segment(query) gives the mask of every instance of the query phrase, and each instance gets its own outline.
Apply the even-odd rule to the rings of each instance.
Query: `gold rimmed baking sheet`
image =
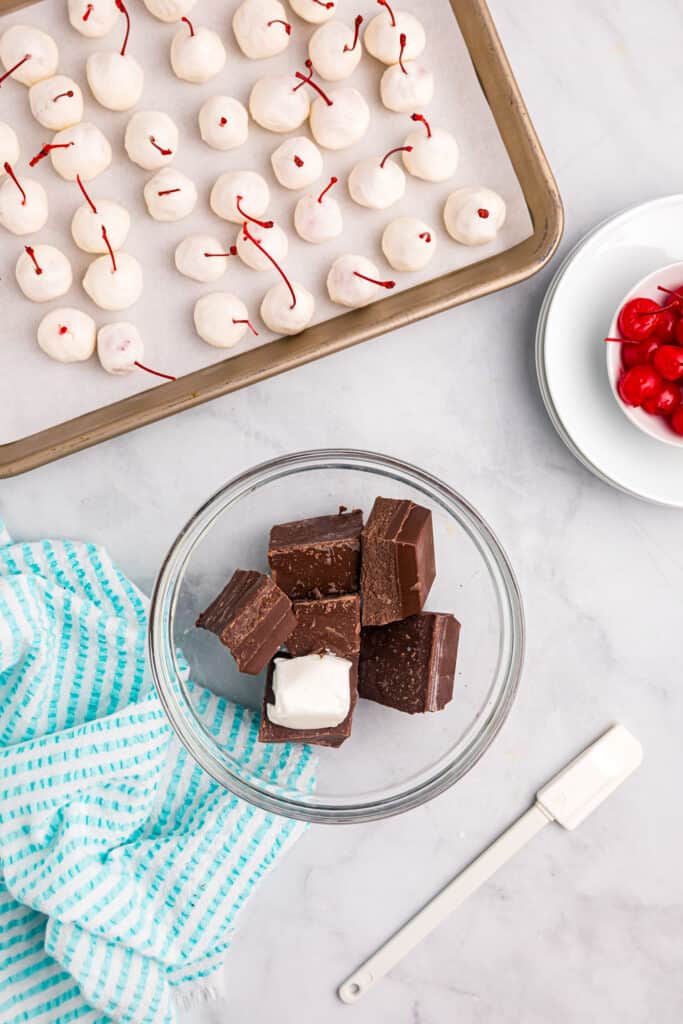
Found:
[[[532,235],[505,251],[391,296],[365,309],[342,314],[308,329],[297,337],[272,341],[187,374],[177,381],[139,393],[0,446],[0,477],[14,475],[159,419],[340,350],[432,314],[518,282],[538,271],[549,260],[561,237],[563,218],[561,202],[550,170],[526,110],[484,0],[451,0],[451,5],[483,91],[522,190],[532,224]],[[0,0],[0,14],[25,5]]]

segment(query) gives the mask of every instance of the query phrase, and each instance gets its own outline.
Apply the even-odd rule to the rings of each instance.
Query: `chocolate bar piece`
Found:
[[[296,601],[292,607],[297,625],[286,643],[289,652],[294,656],[328,652],[357,663],[360,647],[360,596],[356,594],[324,598],[318,600]]]
[[[291,599],[310,599],[358,592],[360,583],[360,536],[362,528],[362,511],[314,518],[274,526],[271,530],[268,557],[274,580]]]
[[[347,717],[339,725],[322,728],[293,729],[272,722],[268,715],[268,706],[276,704],[273,689],[273,681],[276,661],[271,662],[268,672],[258,739],[261,743],[275,743],[296,742],[338,748],[350,737],[354,711],[358,700],[358,660],[353,661],[349,677],[350,695],[350,708]]]
[[[380,627],[363,627],[361,642],[359,693],[361,697],[410,714],[442,710],[452,699],[460,630],[460,623],[451,614],[423,613]]]
[[[237,570],[225,588],[197,620],[196,625],[216,634],[224,645],[230,649],[241,672],[256,675],[260,673],[289,637],[296,624],[290,600],[269,576],[253,571]]]
[[[383,625],[420,613],[436,576],[432,517],[430,511],[407,500],[388,499],[377,497],[362,536],[362,578],[361,587],[363,602],[362,625]]]

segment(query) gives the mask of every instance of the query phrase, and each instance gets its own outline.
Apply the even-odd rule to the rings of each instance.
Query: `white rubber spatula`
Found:
[[[466,868],[337,989],[340,999],[346,1003],[355,1003],[471,895],[487,881],[549,823],[555,821],[567,829],[573,830],[613,792],[642,762],[642,747],[635,737],[622,725],[616,725],[583,752],[538,792],[535,804],[473,862]]]

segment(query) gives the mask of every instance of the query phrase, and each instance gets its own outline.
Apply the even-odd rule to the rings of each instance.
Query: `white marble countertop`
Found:
[[[423,465],[461,490],[488,518],[510,554],[524,592],[528,621],[528,656],[519,699],[503,732],[483,761],[452,791],[410,815],[361,828],[313,828],[263,887],[243,917],[228,965],[230,1020],[430,1024],[546,1024],[675,1022],[683,1017],[683,884],[680,792],[683,691],[680,686],[681,588],[681,513],[649,506],[607,488],[579,465],[556,437],[540,402],[531,356],[535,319],[553,267],[525,284],[0,485],[0,508],[15,536],[72,535],[103,542],[135,581],[149,589],[163,553],[181,524],[204,498],[236,472],[278,453],[314,446],[373,447]],[[565,249],[598,220],[630,203],[681,189],[682,141],[676,132],[683,20],[675,0],[649,5],[582,0],[569,4],[492,0],[492,9],[567,205]],[[639,773],[575,834],[552,827],[356,1007],[343,1007],[334,997],[337,983],[528,804],[538,786],[614,720],[623,720],[642,740],[647,757]]]

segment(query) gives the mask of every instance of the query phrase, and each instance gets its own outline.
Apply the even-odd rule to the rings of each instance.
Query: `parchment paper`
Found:
[[[334,193],[344,209],[345,231],[341,238],[324,246],[311,246],[299,239],[292,226],[293,209],[301,193],[284,190],[273,176],[269,157],[285,136],[269,133],[252,124],[246,145],[223,155],[201,143],[196,116],[205,99],[217,93],[234,95],[246,105],[253,81],[262,76],[304,69],[308,40],[315,28],[294,16],[291,47],[274,59],[256,62],[243,58],[232,36],[231,17],[238,0],[226,4],[200,0],[192,13],[193,20],[221,33],[229,58],[220,76],[201,87],[178,81],[170,70],[169,48],[177,27],[154,20],[138,0],[130,0],[132,30],[129,50],[146,68],[145,92],[137,108],[167,111],[180,126],[181,140],[175,165],[197,183],[200,200],[191,218],[165,225],[148,217],[141,190],[151,175],[129,162],[122,145],[129,114],[107,112],[92,99],[85,78],[85,60],[92,51],[119,49],[123,34],[123,19],[105,40],[87,40],[69,26],[65,0],[46,0],[0,20],[0,32],[13,24],[33,24],[52,34],[60,47],[60,71],[78,80],[86,101],[85,118],[100,126],[112,143],[114,158],[111,168],[88,186],[93,197],[121,200],[131,211],[133,224],[126,248],[142,262],[145,276],[145,292],[136,307],[119,314],[104,313],[91,303],[80,284],[90,258],[74,246],[69,227],[73,212],[83,201],[77,186],[57,177],[48,158],[29,171],[27,162],[51,136],[30,116],[27,88],[9,80],[0,90],[0,118],[15,127],[23,149],[18,171],[36,178],[48,189],[51,216],[44,230],[29,240],[57,245],[72,260],[74,283],[70,293],[53,303],[37,305],[24,298],[16,283],[13,267],[27,240],[0,230],[0,444],[7,443],[157,384],[142,370],[124,378],[107,376],[95,358],[86,363],[63,366],[45,357],[35,342],[36,327],[47,310],[71,304],[92,314],[98,325],[123,319],[136,322],[146,341],[146,364],[178,377],[272,339],[257,316],[262,296],[278,278],[275,272],[257,273],[233,257],[227,274],[215,284],[201,285],[179,275],[172,260],[176,244],[190,233],[207,232],[231,245],[239,228],[214,217],[207,204],[211,185],[223,170],[256,169],[268,179],[272,194],[270,215],[288,230],[290,242],[287,271],[317,296],[316,323],[341,313],[327,298],[324,279],[335,257],[350,252],[368,255],[402,290],[512,247],[531,234],[531,224],[523,195],[483,94],[448,0],[400,0],[400,8],[414,11],[426,27],[427,48],[422,58],[430,63],[436,75],[436,95],[427,113],[433,125],[450,128],[458,139],[462,156],[455,178],[443,184],[427,184],[409,176],[403,201],[384,211],[367,211],[349,200],[344,181],[355,161],[399,146],[414,127],[408,115],[390,113],[379,102],[379,81],[384,67],[366,54],[348,83],[361,90],[371,103],[371,128],[359,145],[338,153],[323,151],[325,163],[321,186],[335,173],[341,180]],[[502,193],[508,205],[507,223],[493,245],[469,249],[453,242],[443,229],[442,208],[453,188],[482,183]],[[225,352],[208,347],[195,334],[192,318],[194,302],[204,293],[222,290],[235,292],[245,301],[261,335],[247,335],[237,348]],[[391,219],[404,214],[417,215],[434,227],[439,249],[427,270],[417,274],[396,274],[387,267],[379,245],[383,229]],[[359,10],[367,20],[381,9],[369,1],[338,0],[338,17],[351,24]]]

